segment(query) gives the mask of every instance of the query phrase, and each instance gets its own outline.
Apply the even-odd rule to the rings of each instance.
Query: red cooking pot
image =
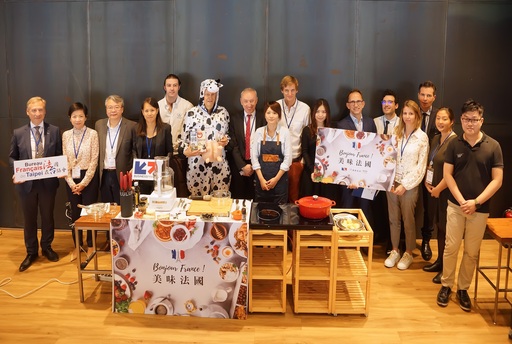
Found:
[[[295,204],[299,206],[300,215],[306,218],[313,219],[322,219],[329,216],[330,211],[331,207],[335,205],[336,202],[324,197],[320,197],[316,195],[312,196],[307,196],[295,201]]]

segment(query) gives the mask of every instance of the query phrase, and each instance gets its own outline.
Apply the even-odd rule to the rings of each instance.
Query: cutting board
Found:
[[[213,209],[211,201],[196,200],[192,200],[192,201],[186,215],[198,215],[211,213],[215,215],[222,214],[226,214],[225,217],[231,209],[233,200],[229,199],[230,200],[226,202],[227,204],[221,208]]]

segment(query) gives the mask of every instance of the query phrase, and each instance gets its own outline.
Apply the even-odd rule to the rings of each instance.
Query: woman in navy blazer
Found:
[[[143,159],[153,159],[157,156],[167,156],[171,158],[173,154],[173,150],[171,128],[169,124],[163,123],[159,111],[158,101],[154,98],[150,97],[145,99],[141,107],[141,113],[136,131],[136,138],[134,142],[134,151],[136,158]],[[141,181],[140,184],[141,193],[146,194],[150,194],[153,190],[153,181]]]

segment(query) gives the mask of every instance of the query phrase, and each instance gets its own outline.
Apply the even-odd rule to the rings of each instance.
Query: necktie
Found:
[[[428,115],[426,114],[428,113],[422,113],[422,122],[421,127],[422,131],[426,132],[426,120]]]
[[[388,135],[386,134],[388,134],[388,129],[389,121],[387,120],[385,121],[384,134]]]
[[[40,126],[35,126],[34,128],[34,132],[36,148],[36,158],[40,158],[43,157],[43,144],[41,139]]]
[[[245,137],[245,159],[248,160],[250,159],[250,145],[251,125],[251,118],[252,114],[247,114],[246,128]]]

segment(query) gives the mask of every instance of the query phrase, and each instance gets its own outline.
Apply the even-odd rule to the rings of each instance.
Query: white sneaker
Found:
[[[397,265],[397,268],[400,270],[405,270],[409,268],[413,261],[413,257],[407,252],[405,252],[400,260]]]
[[[385,267],[390,268],[394,267],[397,262],[400,258],[400,255],[398,251],[392,250],[388,257],[385,261],[384,263]]]

